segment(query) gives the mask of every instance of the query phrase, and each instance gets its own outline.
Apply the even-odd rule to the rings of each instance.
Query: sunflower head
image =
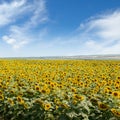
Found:
[[[8,102],[12,107],[14,105],[14,101],[10,98],[8,98]]]
[[[0,96],[0,101],[4,100],[4,95],[2,93]]]
[[[120,92],[118,91],[113,91],[112,94],[113,97],[118,98],[120,94]]]
[[[0,89],[0,95],[4,94],[3,93]]]
[[[51,108],[51,104],[50,103],[46,103],[44,106],[44,107],[45,110],[49,110]]]
[[[100,102],[98,102],[98,108],[101,110],[107,110],[109,107],[107,104]]]
[[[40,91],[40,87],[37,85],[36,84],[35,89],[36,91]]]
[[[41,105],[43,105],[44,102],[39,98],[35,100],[35,103],[37,103]]]
[[[97,105],[98,104],[98,100],[96,98],[90,97],[90,100],[93,105]]]
[[[72,87],[74,88],[71,88],[71,91],[75,93],[76,93],[77,89],[76,91],[76,88]]]
[[[119,111],[116,109],[112,108],[111,111],[116,117],[120,117],[120,111]]]
[[[20,95],[19,97],[18,95],[17,100],[19,103],[20,104],[24,104],[24,101]]]

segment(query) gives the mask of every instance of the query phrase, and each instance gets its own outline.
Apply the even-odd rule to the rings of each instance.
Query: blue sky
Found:
[[[48,56],[62,56],[81,55],[112,54],[120,54],[120,0],[61,0],[0,0],[0,57],[15,57]]]

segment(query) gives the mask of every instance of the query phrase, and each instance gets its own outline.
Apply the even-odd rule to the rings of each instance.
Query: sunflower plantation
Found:
[[[116,60],[56,60],[19,60],[1,59],[0,62],[0,120],[120,120],[120,61]]]

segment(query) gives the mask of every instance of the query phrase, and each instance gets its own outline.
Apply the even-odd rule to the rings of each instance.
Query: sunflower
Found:
[[[35,89],[36,91],[40,91],[40,87],[37,85],[36,84]]]
[[[86,98],[85,97],[81,95],[75,94],[73,96],[74,99],[82,101]]]
[[[22,101],[22,97],[20,96],[18,96],[17,99],[18,102],[21,102]]]
[[[2,93],[0,96],[0,101],[4,100],[4,95]]]
[[[97,105],[98,104],[98,100],[97,99],[90,96],[90,100],[93,105]]]
[[[76,88],[71,88],[71,91],[75,93],[76,93],[77,89],[76,91]]]
[[[69,100],[69,96],[65,94],[64,97],[65,100]]]
[[[69,107],[67,104],[63,103],[62,102],[61,107],[62,107],[66,109],[70,108]]]
[[[109,107],[107,104],[100,102],[98,102],[98,108],[101,110],[107,110]]]
[[[84,96],[80,95],[79,97],[78,95],[78,100],[82,101],[86,98]]]
[[[46,103],[44,106],[44,107],[45,110],[49,110],[51,108],[51,104],[50,103]]]
[[[41,93],[46,94],[47,92],[47,91],[44,87],[41,91]]]
[[[116,77],[119,79],[120,79],[120,76]]]
[[[43,105],[44,102],[39,98],[35,100],[35,103],[37,103],[41,105]]]
[[[59,106],[61,103],[59,98],[55,98],[54,101],[55,104]]]
[[[119,111],[116,109],[112,108],[111,111],[115,116],[120,117],[120,111]]]
[[[14,105],[14,101],[10,98],[7,99],[9,104],[12,106]]]
[[[20,104],[24,104],[24,101],[20,95],[19,97],[18,95],[17,100]]]
[[[26,103],[23,104],[23,105],[25,109],[28,109],[29,107],[30,106]]]
[[[2,95],[3,94],[1,90],[0,91],[0,95]]]
[[[3,86],[0,82],[0,88],[3,88]]]
[[[10,93],[13,94],[16,92],[14,90],[10,90]]]
[[[118,98],[120,94],[120,92],[118,91],[113,91],[112,94],[113,97]]]
[[[72,103],[72,104],[76,105],[77,104],[77,100],[73,100]]]
[[[50,93],[50,89],[48,88],[46,88],[46,93],[49,94]]]

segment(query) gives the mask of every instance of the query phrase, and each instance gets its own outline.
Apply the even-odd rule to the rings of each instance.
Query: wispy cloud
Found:
[[[84,53],[87,54],[120,54],[120,48],[117,46],[120,46],[120,26],[120,12],[119,8],[118,10],[111,12],[103,14],[96,16],[84,23],[80,24],[80,27],[78,29],[78,33],[81,39],[81,35],[82,37],[83,42],[82,44],[83,48],[88,50]]]
[[[116,40],[120,39],[120,35],[119,33],[120,29],[119,25],[120,27],[120,10],[117,10],[113,12],[108,14],[97,16],[97,18],[94,18],[83,25],[87,32],[89,32],[93,31],[95,34],[96,35],[103,39]]]
[[[54,38],[53,42],[51,42],[49,47],[53,48],[55,47],[56,51],[56,53],[53,51],[54,54],[59,53],[57,54],[62,53],[65,55],[76,55],[101,54],[120,54],[120,26],[120,11],[119,9],[108,13],[98,15],[91,18],[86,22],[85,23],[81,23],[79,27],[74,31],[76,31],[75,34]],[[57,46],[57,48],[56,48],[55,46]]]
[[[2,38],[2,40],[6,42],[6,43],[10,45],[15,49],[17,49],[28,43],[30,38],[29,39],[29,35],[28,37],[25,30],[24,29],[23,27],[23,29],[19,27],[15,26],[11,26],[10,30],[8,31],[10,32],[9,35],[4,35]]]
[[[26,0],[24,0],[16,1],[18,0],[14,1],[16,0],[13,1],[9,3],[8,2],[4,2],[1,4],[0,5],[0,26],[4,26],[13,22],[18,19],[20,15],[24,14],[27,10],[27,8],[28,10],[30,6],[29,5],[25,6],[26,2]]]
[[[34,8],[33,16],[30,18],[30,23],[34,25],[47,21],[48,19],[46,8],[45,4],[45,0],[38,0],[40,1],[35,1],[34,4],[35,7]]]
[[[4,34],[1,39],[5,42],[10,45],[15,49],[17,49],[32,41],[32,36],[31,34],[33,30],[38,25],[39,25],[48,20],[47,13],[45,5],[45,0],[33,0],[29,2],[28,0],[23,0],[17,1],[19,0],[15,0],[11,2],[4,2],[1,4],[0,5],[0,17],[1,21],[0,23],[0,27],[6,27],[7,24],[8,33]],[[20,19],[21,21],[23,17],[24,21],[21,23],[20,23]],[[19,23],[21,24],[19,26],[18,22]],[[38,31],[42,31],[41,29]]]

